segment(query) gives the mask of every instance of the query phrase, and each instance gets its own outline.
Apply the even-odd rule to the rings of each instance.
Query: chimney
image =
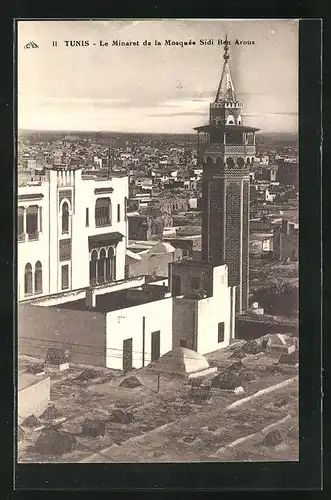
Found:
[[[286,219],[282,219],[282,230],[283,234],[289,234],[290,232],[290,225],[288,220]]]

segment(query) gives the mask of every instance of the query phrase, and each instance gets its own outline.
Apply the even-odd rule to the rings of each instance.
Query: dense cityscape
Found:
[[[197,139],[195,135],[171,135],[64,132],[21,132],[18,145],[18,186],[37,183],[45,179],[47,168],[52,165],[78,165],[82,167],[85,176],[95,176],[106,179],[120,175],[129,176],[128,216],[129,246],[135,251],[146,250],[148,243],[162,239],[180,247],[185,242],[191,257],[199,259],[201,248],[201,221],[202,169],[198,162]],[[299,167],[297,135],[275,133],[268,136],[257,134],[257,145],[258,153],[250,169],[250,287],[252,295],[251,302],[255,299],[260,303],[263,288],[285,282],[291,289],[292,301],[275,299],[275,303],[262,302],[267,311],[277,316],[292,317],[294,322],[297,314],[298,263],[298,204],[299,200],[298,171]],[[284,220],[292,226],[292,233],[279,245],[279,233]],[[168,275],[165,268],[161,276]]]

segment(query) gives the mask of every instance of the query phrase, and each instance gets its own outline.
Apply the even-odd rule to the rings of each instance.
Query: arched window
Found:
[[[24,284],[24,291],[25,295],[32,294],[33,292],[32,273],[32,268],[31,264],[27,263],[25,267]]]
[[[247,165],[251,164],[250,163],[250,159],[248,156],[246,161]]]
[[[225,123],[229,124],[233,124],[235,123],[234,118],[232,115],[229,115],[227,118],[227,122]]]
[[[64,202],[62,206],[62,234],[68,234],[69,232],[69,207],[67,202]]]
[[[35,281],[35,293],[39,293],[42,292],[42,265],[40,261],[37,261],[35,265],[35,277],[34,275]]]
[[[213,162],[212,158],[208,156],[206,159],[206,163],[208,164],[212,164]]]
[[[242,121],[241,115],[239,115],[237,119],[237,124],[240,125],[241,125]]]
[[[98,267],[98,283],[103,283],[105,280],[105,269],[106,257],[106,253],[105,249],[101,249],[99,258]]]
[[[254,162],[254,157],[252,157],[251,160],[251,164],[255,163]]]
[[[233,168],[235,164],[233,159],[234,158],[230,157],[226,159],[226,163],[228,167],[229,168]]]
[[[106,263],[106,281],[110,281],[113,279],[114,273],[114,260],[115,256],[114,254],[114,250],[112,247],[108,249]]]
[[[91,253],[90,268],[90,281],[91,285],[95,285],[96,283],[97,270],[97,266],[98,254],[96,250],[93,250],[92,255]]]
[[[239,167],[243,167],[245,163],[243,158],[239,157],[237,160],[237,163]]]
[[[110,198],[99,198],[96,200],[95,209],[95,223],[97,227],[109,225],[111,225],[111,202]]]
[[[18,241],[20,241],[24,240],[24,209],[23,207],[19,207],[18,209],[17,216],[17,227]]]

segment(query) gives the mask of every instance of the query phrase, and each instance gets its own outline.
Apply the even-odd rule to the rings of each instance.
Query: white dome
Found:
[[[149,253],[153,255],[159,254],[172,253],[176,250],[175,249],[173,246],[166,242],[159,241],[150,249]]]
[[[204,356],[192,350],[185,348],[179,347],[173,349],[162,356],[152,364],[152,369],[159,372],[170,373],[187,376],[189,377],[203,372],[209,372],[211,369],[208,362]]]

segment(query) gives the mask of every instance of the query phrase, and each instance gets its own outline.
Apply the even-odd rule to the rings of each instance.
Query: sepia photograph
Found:
[[[17,385],[16,432],[18,463],[103,463],[298,462],[299,454],[299,125],[299,21],[274,19],[68,20],[53,20],[18,20],[16,25],[17,47],[16,227],[17,251]]]

